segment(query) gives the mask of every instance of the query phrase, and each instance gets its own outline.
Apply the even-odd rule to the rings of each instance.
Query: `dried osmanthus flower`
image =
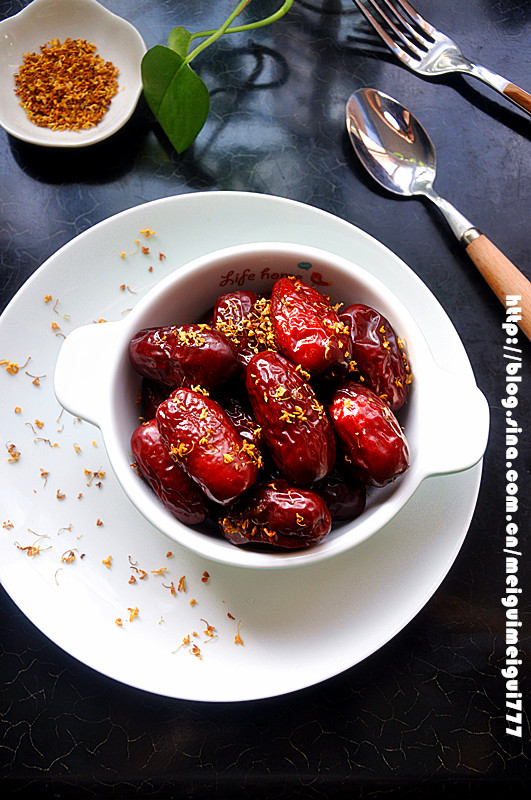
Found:
[[[111,63],[96,55],[96,46],[82,39],[67,39],[62,43],[55,38],[40,47],[40,53],[25,53],[23,62],[15,76],[15,92],[29,119],[39,126],[59,131],[88,129],[98,124],[107,111],[112,99],[118,91],[118,69]]]

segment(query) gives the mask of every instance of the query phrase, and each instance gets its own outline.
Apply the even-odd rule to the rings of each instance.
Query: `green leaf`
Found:
[[[180,26],[173,29],[170,34],[168,40],[168,47],[184,57],[188,54],[190,42],[192,38],[192,34],[182,26]]]
[[[182,55],[167,47],[156,45],[145,53],[141,66],[144,94],[147,102],[177,152],[182,153],[195,139],[204,125],[208,115],[210,102],[208,89],[203,81],[190,67]]]

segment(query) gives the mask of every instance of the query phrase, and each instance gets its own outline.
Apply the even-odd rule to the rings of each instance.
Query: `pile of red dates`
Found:
[[[144,329],[135,334],[128,347],[132,365],[142,377],[143,423],[132,433],[131,446],[136,468],[166,506],[183,523],[195,525],[214,518],[223,536],[234,545],[254,543],[280,548],[303,548],[317,544],[329,533],[334,523],[355,519],[365,508],[367,487],[383,487],[409,466],[409,445],[394,413],[405,403],[412,374],[402,345],[387,319],[370,306],[355,304],[343,310],[328,298],[295,276],[278,278],[268,296],[241,289],[221,295],[205,322]]]

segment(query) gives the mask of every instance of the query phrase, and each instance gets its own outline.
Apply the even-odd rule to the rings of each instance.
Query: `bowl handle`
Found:
[[[426,477],[459,472],[472,467],[480,461],[484,454],[488,441],[490,414],[487,400],[474,382],[443,370],[437,370],[428,382],[429,390],[422,398],[422,403],[427,403],[432,411],[430,415],[430,423],[423,432],[422,450],[426,455],[423,465]]]
[[[99,427],[104,416],[110,390],[113,341],[116,337],[115,326],[121,323],[106,322],[81,326],[73,330],[66,338],[62,344],[56,364],[54,378],[54,390],[59,403],[72,414],[94,424]]]

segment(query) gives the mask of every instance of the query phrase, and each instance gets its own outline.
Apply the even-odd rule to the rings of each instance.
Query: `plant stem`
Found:
[[[285,15],[289,10],[293,4],[293,0],[284,0],[283,4],[279,10],[268,17],[258,21],[239,26],[229,27],[233,21],[251,0],[242,0],[236,8],[218,29],[198,32],[191,35],[191,40],[195,38],[209,37],[186,56],[187,64],[207,47],[223,35],[227,33],[233,33],[251,30],[268,25]]]
[[[220,27],[214,31],[202,32],[203,35],[209,37],[207,39],[190,52],[186,58],[187,63],[193,60],[196,56],[224,34],[234,19],[238,16],[248,3],[250,0],[240,0],[237,6]],[[196,37],[201,34],[192,34],[192,38]]]

